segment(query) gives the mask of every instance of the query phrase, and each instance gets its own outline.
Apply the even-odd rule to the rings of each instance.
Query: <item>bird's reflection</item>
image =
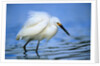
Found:
[[[24,54],[24,58],[27,59],[27,53],[26,55],[27,52],[28,51],[24,49],[24,53],[22,54]]]
[[[23,53],[24,55],[25,60],[26,59],[28,59],[27,56],[27,52],[28,52],[25,48]],[[36,59],[40,59],[40,55],[39,55],[38,51],[35,51],[36,54],[38,58]]]

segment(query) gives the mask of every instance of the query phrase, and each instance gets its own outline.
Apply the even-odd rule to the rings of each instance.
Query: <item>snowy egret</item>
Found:
[[[60,22],[60,21],[57,17],[51,16],[47,13],[45,12],[31,12],[29,18],[28,19],[22,28],[17,35],[16,40],[26,40],[26,42],[24,46],[23,45],[24,50],[26,50],[26,46],[30,41],[34,40],[38,40],[37,46],[36,49],[36,53],[38,50],[38,48],[41,40],[45,39],[50,40],[56,33],[58,29],[57,27],[59,26],[69,35],[70,35],[66,29],[64,28]]]

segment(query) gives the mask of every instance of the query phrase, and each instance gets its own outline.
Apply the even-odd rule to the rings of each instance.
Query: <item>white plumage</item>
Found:
[[[56,33],[58,29],[57,26],[61,26],[61,28],[63,28],[65,32],[66,32],[62,25],[61,25],[60,21],[57,17],[51,16],[47,13],[45,12],[30,12],[29,18],[28,19],[22,28],[17,35],[16,39],[19,40],[19,39],[24,40],[26,40],[27,41],[26,45],[28,42],[28,41],[35,40],[42,41],[40,40],[47,39],[48,40],[53,37]]]
[[[53,22],[55,18],[56,19],[57,19],[59,18],[49,16],[46,12],[31,12],[29,18],[26,22],[23,27],[19,32],[17,35],[17,38],[15,39],[19,40],[20,38],[26,40],[26,41],[31,40],[41,40],[45,38],[48,40],[53,36],[56,34],[57,30],[57,25],[54,24],[57,24]],[[61,22],[59,20],[56,22]]]

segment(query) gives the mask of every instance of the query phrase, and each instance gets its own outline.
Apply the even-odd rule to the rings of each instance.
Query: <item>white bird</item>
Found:
[[[41,40],[45,39],[50,40],[57,32],[58,28],[56,27],[60,26],[69,36],[70,34],[66,31],[68,30],[65,30],[61,23],[60,22],[60,21],[57,17],[51,16],[47,13],[45,12],[31,12],[29,18],[28,19],[21,30],[19,32],[17,35],[16,40],[26,40],[26,42],[24,46],[23,45],[24,50],[26,50],[26,46],[30,41],[34,40],[38,40],[38,43],[36,49],[36,53],[38,50],[39,44]]]

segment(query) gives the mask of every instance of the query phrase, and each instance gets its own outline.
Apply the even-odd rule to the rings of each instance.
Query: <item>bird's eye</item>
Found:
[[[57,21],[57,25],[61,26],[62,24],[58,22]]]

